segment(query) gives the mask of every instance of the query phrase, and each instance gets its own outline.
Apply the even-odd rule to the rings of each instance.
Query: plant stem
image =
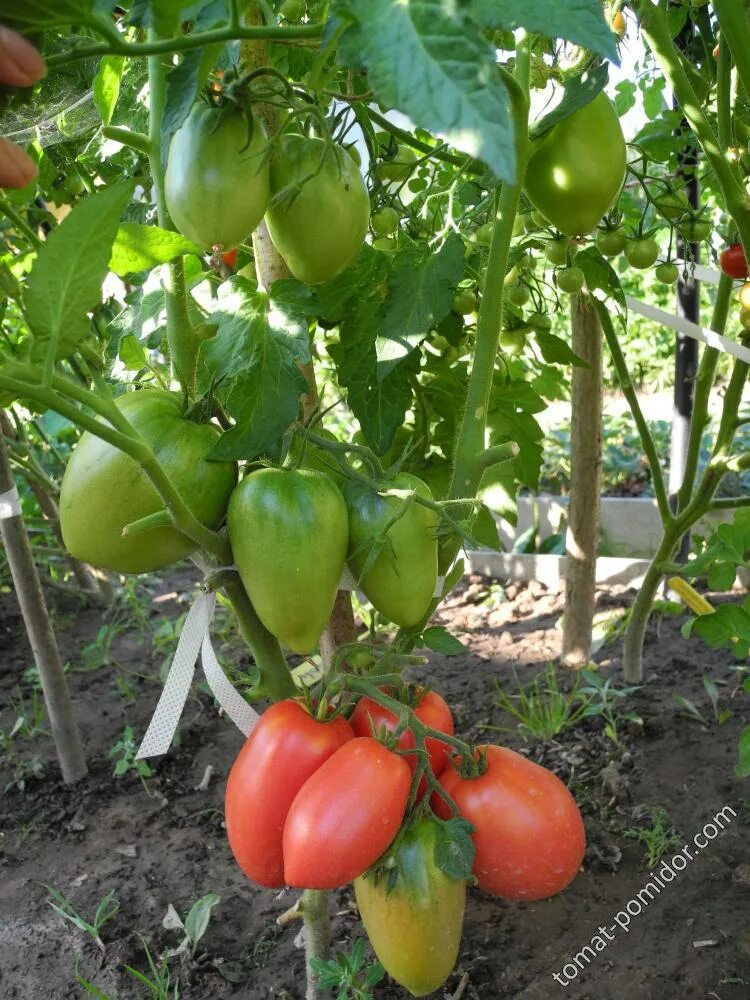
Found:
[[[188,309],[188,295],[185,284],[183,262],[181,258],[167,264],[167,279],[165,287],[167,339],[175,372],[188,399],[192,398],[195,391],[196,370],[199,341],[190,321]],[[149,117],[148,156],[157,209],[157,222],[162,229],[173,229],[166,206],[161,149],[161,139],[166,100],[166,72],[169,65],[160,55],[151,55],[148,60],[149,92],[150,98]]]
[[[301,897],[300,908],[304,923],[304,934],[306,965],[310,969],[310,960],[316,958],[324,959],[328,957],[331,939],[331,925],[328,894],[322,890],[305,889]],[[317,977],[310,970],[307,978],[306,1000],[320,1000],[322,993],[318,986]]]
[[[183,52],[211,44],[228,42],[240,39],[272,40],[277,43],[291,44],[316,40],[321,37],[325,26],[321,23],[298,25],[237,25],[231,24],[224,27],[167,38],[152,38],[145,42],[126,42],[114,26],[110,30],[101,24],[98,32],[106,37],[106,41],[87,45],[74,46],[66,51],[49,55],[46,59],[47,66],[50,67],[110,54],[123,55],[131,58],[144,57],[176,52]]]
[[[277,639],[264,627],[257,615],[238,576],[231,582],[225,583],[223,587],[224,592],[231,604],[241,632],[251,651],[260,675],[260,682],[257,693],[264,695],[275,701],[294,696],[297,690]]]
[[[727,45],[731,51],[738,74],[746,95],[750,95],[750,28],[748,24],[747,5],[740,0],[714,0],[714,7],[719,20],[720,34],[720,54],[722,44]]]
[[[625,681],[629,683],[640,683],[643,678],[643,670],[642,653],[646,630],[651,613],[654,600],[664,572],[663,565],[672,559],[682,533],[673,519],[665,529],[662,539],[631,607],[629,620],[624,639],[623,654],[623,669]]]
[[[121,144],[134,149],[150,157],[153,150],[153,146],[152,141],[149,136],[131,129],[122,127],[109,125],[102,128],[102,134],[104,138],[113,140]]]
[[[40,246],[42,242],[30,227],[12,207],[6,198],[0,198],[0,210],[29,241],[32,246],[36,248]]]

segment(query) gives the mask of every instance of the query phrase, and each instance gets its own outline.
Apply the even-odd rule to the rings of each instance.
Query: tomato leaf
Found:
[[[440,821],[438,838],[435,847],[435,860],[439,868],[448,876],[455,879],[465,879],[470,875],[474,859],[475,848],[471,835],[474,828],[469,822],[457,817],[447,821]]]
[[[532,33],[540,33],[551,39],[561,38],[589,49],[595,53],[619,65],[619,60],[615,36],[606,20],[600,0],[510,0],[471,0],[470,9],[475,19],[485,27],[512,30],[521,27]]]
[[[713,614],[700,615],[693,624],[693,632],[698,635],[710,646],[716,648],[731,648],[735,656],[741,657],[747,655],[747,649],[750,642],[750,615],[745,607],[733,604],[722,604],[717,607]]]
[[[101,20],[106,20],[116,5],[114,1],[100,0],[57,0],[53,4],[47,0],[25,0],[21,3],[15,3],[10,10],[8,5],[4,3],[3,16],[3,23],[24,33],[41,28],[73,24],[80,25],[87,24],[92,25]]]
[[[456,655],[465,652],[466,648],[463,643],[441,626],[430,626],[423,631],[422,636],[422,641],[425,647],[448,656]]]
[[[202,345],[199,365],[204,364],[209,379],[214,379],[216,396],[236,422],[219,440],[212,454],[215,459],[253,459],[273,449],[281,436],[297,416],[299,397],[309,386],[299,366],[310,361],[307,320],[304,316],[274,299],[274,287],[269,295],[258,293],[248,280],[235,276],[219,288],[219,310],[210,316],[208,322],[218,327],[216,335]]]
[[[127,371],[139,371],[145,367],[147,363],[146,352],[133,333],[129,333],[121,338],[118,350],[119,356],[124,366]]]
[[[46,357],[46,367],[49,372],[57,359],[69,355],[90,330],[88,313],[101,302],[102,284],[107,272],[112,247],[124,207],[130,199],[133,188],[132,182],[123,182],[79,201],[60,225],[53,229],[39,250],[28,280],[24,298],[27,322],[35,340],[33,356],[38,360]]]
[[[123,276],[152,268],[158,264],[163,264],[187,253],[201,254],[201,248],[176,232],[162,229],[157,226],[134,223],[123,223],[118,229],[113,247],[109,265],[111,270],[118,275]]]
[[[608,68],[605,64],[574,78],[567,84],[558,103],[531,127],[530,132],[532,138],[538,138],[557,124],[591,102],[605,88],[608,78]]]
[[[110,124],[119,96],[121,80],[125,63],[124,56],[103,56],[98,71],[93,81],[93,95],[95,105],[104,125]]]
[[[397,364],[422,342],[432,328],[449,313],[456,286],[462,275],[465,264],[465,254],[463,242],[457,234],[451,234],[438,253],[430,253],[428,248],[413,244],[395,257],[393,271],[388,284],[388,293],[383,306],[383,317],[379,325],[376,346],[378,365],[377,377],[380,383]]]
[[[588,363],[573,352],[565,341],[555,335],[541,331],[535,331],[535,338],[545,362],[588,368]]]
[[[341,38],[339,52],[344,61],[367,70],[368,83],[381,103],[404,113],[417,125],[433,132],[463,152],[480,159],[501,179],[510,182],[515,180],[516,164],[513,130],[508,94],[497,70],[494,47],[483,37],[464,9],[457,4],[447,5],[441,0],[412,0],[408,3],[395,4],[388,0],[339,0],[336,11],[342,19],[353,21]]]

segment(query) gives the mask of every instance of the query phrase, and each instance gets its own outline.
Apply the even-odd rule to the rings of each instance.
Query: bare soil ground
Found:
[[[465,1000],[544,1000],[569,995],[584,1000],[686,1000],[691,997],[745,1000],[750,997],[750,791],[733,774],[739,732],[750,714],[747,697],[739,692],[730,656],[681,639],[679,618],[653,622],[646,651],[647,681],[622,707],[640,715],[643,724],[621,723],[619,744],[604,735],[602,719],[589,718],[551,741],[524,740],[521,732],[497,733],[483,727],[512,723],[496,703],[496,680],[510,693],[533,677],[558,652],[561,600],[538,585],[508,588],[504,602],[485,580],[468,582],[441,613],[442,621],[465,642],[467,653],[449,659],[431,653],[429,666],[411,672],[440,690],[453,706],[458,733],[510,745],[556,771],[570,785],[583,811],[589,843],[584,868],[569,889],[551,901],[510,905],[471,890],[457,969],[438,996],[462,995]],[[81,650],[101,636],[102,611],[57,598],[56,615],[90,767],[89,777],[73,788],[60,783],[50,738],[43,732],[0,742],[0,808],[0,995],[6,1000],[59,1000],[87,996],[75,970],[109,999],[148,996],[123,966],[147,970],[143,939],[156,956],[179,943],[179,934],[161,927],[170,902],[182,916],[196,899],[211,891],[222,897],[194,961],[171,961],[172,981],[186,1000],[303,998],[303,957],[293,944],[297,927],[277,928],[275,918],[295,900],[292,891],[275,894],[250,885],[231,858],[222,826],[223,783],[243,737],[215,708],[209,694],[197,687],[184,715],[178,745],[153,763],[155,775],[142,783],[133,771],[116,780],[109,752],[129,724],[139,741],[161,690],[149,627],[184,610],[192,577],[181,570],[160,586],[143,622],[116,635],[98,667],[80,672]],[[665,808],[677,834],[670,858],[687,844],[695,856],[637,915],[634,903],[628,931],[614,922],[649,880],[643,845],[626,835],[654,807]],[[29,694],[22,677],[32,660],[12,593],[0,597],[0,730],[8,734],[18,714],[17,684]],[[120,910],[101,930],[105,951],[50,909],[46,884],[63,893],[89,919],[106,892],[114,890]],[[343,948],[362,935],[351,890],[333,894],[334,940]],[[554,980],[596,934],[605,942],[567,987]],[[703,686],[702,675],[713,677],[732,718],[718,726]],[[601,672],[620,685],[620,639],[598,653]],[[728,805],[723,825],[703,850],[695,851],[693,838]],[[693,702],[709,721],[705,727],[677,712],[674,691]],[[376,991],[377,1000],[405,998],[405,991],[386,980]],[[599,596],[601,608],[624,607],[631,597],[607,591]],[[208,765],[215,769],[207,790],[197,789]]]

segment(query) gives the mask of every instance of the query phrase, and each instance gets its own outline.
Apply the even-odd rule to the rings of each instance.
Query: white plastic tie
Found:
[[[21,516],[22,512],[18,492],[14,485],[12,489],[0,494],[0,520]]]
[[[136,755],[136,760],[166,754],[171,744],[191,687],[198,658],[201,653],[203,670],[212,693],[221,707],[245,736],[250,734],[260,717],[228,680],[217,659],[210,640],[210,627],[216,603],[215,594],[198,593],[186,617],[162,693],[147,730]]]
[[[750,362],[750,350],[737,342],[720,335],[708,328],[700,326],[685,319],[627,296],[626,301],[629,309],[664,326],[671,328],[691,338],[704,343],[711,347],[727,353],[744,362]]]

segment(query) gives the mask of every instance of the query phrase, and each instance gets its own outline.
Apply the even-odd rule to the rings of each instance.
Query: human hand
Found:
[[[13,86],[24,87],[32,85],[46,74],[46,69],[43,59],[31,44],[15,32],[0,25],[0,82]],[[22,188],[33,180],[37,172],[36,166],[31,158],[18,146],[5,138],[0,138],[0,188]]]

